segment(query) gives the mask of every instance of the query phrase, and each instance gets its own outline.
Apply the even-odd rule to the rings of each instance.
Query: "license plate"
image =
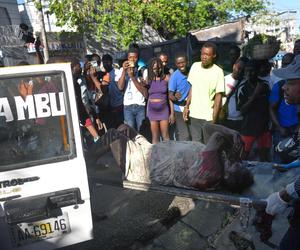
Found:
[[[12,245],[15,247],[17,247],[33,243],[37,241],[43,240],[51,238],[58,237],[71,232],[71,230],[67,213],[64,214],[55,218],[51,218],[44,220],[31,223],[23,223],[15,225],[10,227],[10,233]]]

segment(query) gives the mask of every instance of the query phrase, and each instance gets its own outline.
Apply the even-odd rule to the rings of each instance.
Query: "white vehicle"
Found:
[[[39,65],[0,68],[0,249],[6,250],[13,249],[31,250],[40,249],[53,249],[88,240],[92,238],[92,221],[90,203],[90,196],[85,162],[83,152],[70,64],[66,63]]]

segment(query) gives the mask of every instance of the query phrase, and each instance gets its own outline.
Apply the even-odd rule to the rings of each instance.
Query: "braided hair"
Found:
[[[154,71],[153,73],[153,68],[154,64],[157,64],[158,67],[161,68],[160,80],[163,80],[165,77],[164,71],[164,67],[161,60],[157,57],[155,57],[151,59],[150,60],[148,64],[148,83],[151,83],[154,79],[155,81],[155,76],[156,78]]]

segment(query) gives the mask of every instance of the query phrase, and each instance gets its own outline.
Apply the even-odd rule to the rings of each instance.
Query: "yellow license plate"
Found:
[[[64,234],[72,232],[71,230],[67,213],[64,214],[55,218],[51,218],[44,220],[31,223],[21,223],[10,227],[10,233],[12,245],[15,247],[21,246],[33,243],[38,241],[61,236]]]

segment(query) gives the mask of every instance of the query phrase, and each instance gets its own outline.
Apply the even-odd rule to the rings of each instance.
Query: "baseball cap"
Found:
[[[283,79],[300,79],[300,54],[296,56],[295,57],[294,59],[287,67],[279,69],[273,71],[274,75]]]

